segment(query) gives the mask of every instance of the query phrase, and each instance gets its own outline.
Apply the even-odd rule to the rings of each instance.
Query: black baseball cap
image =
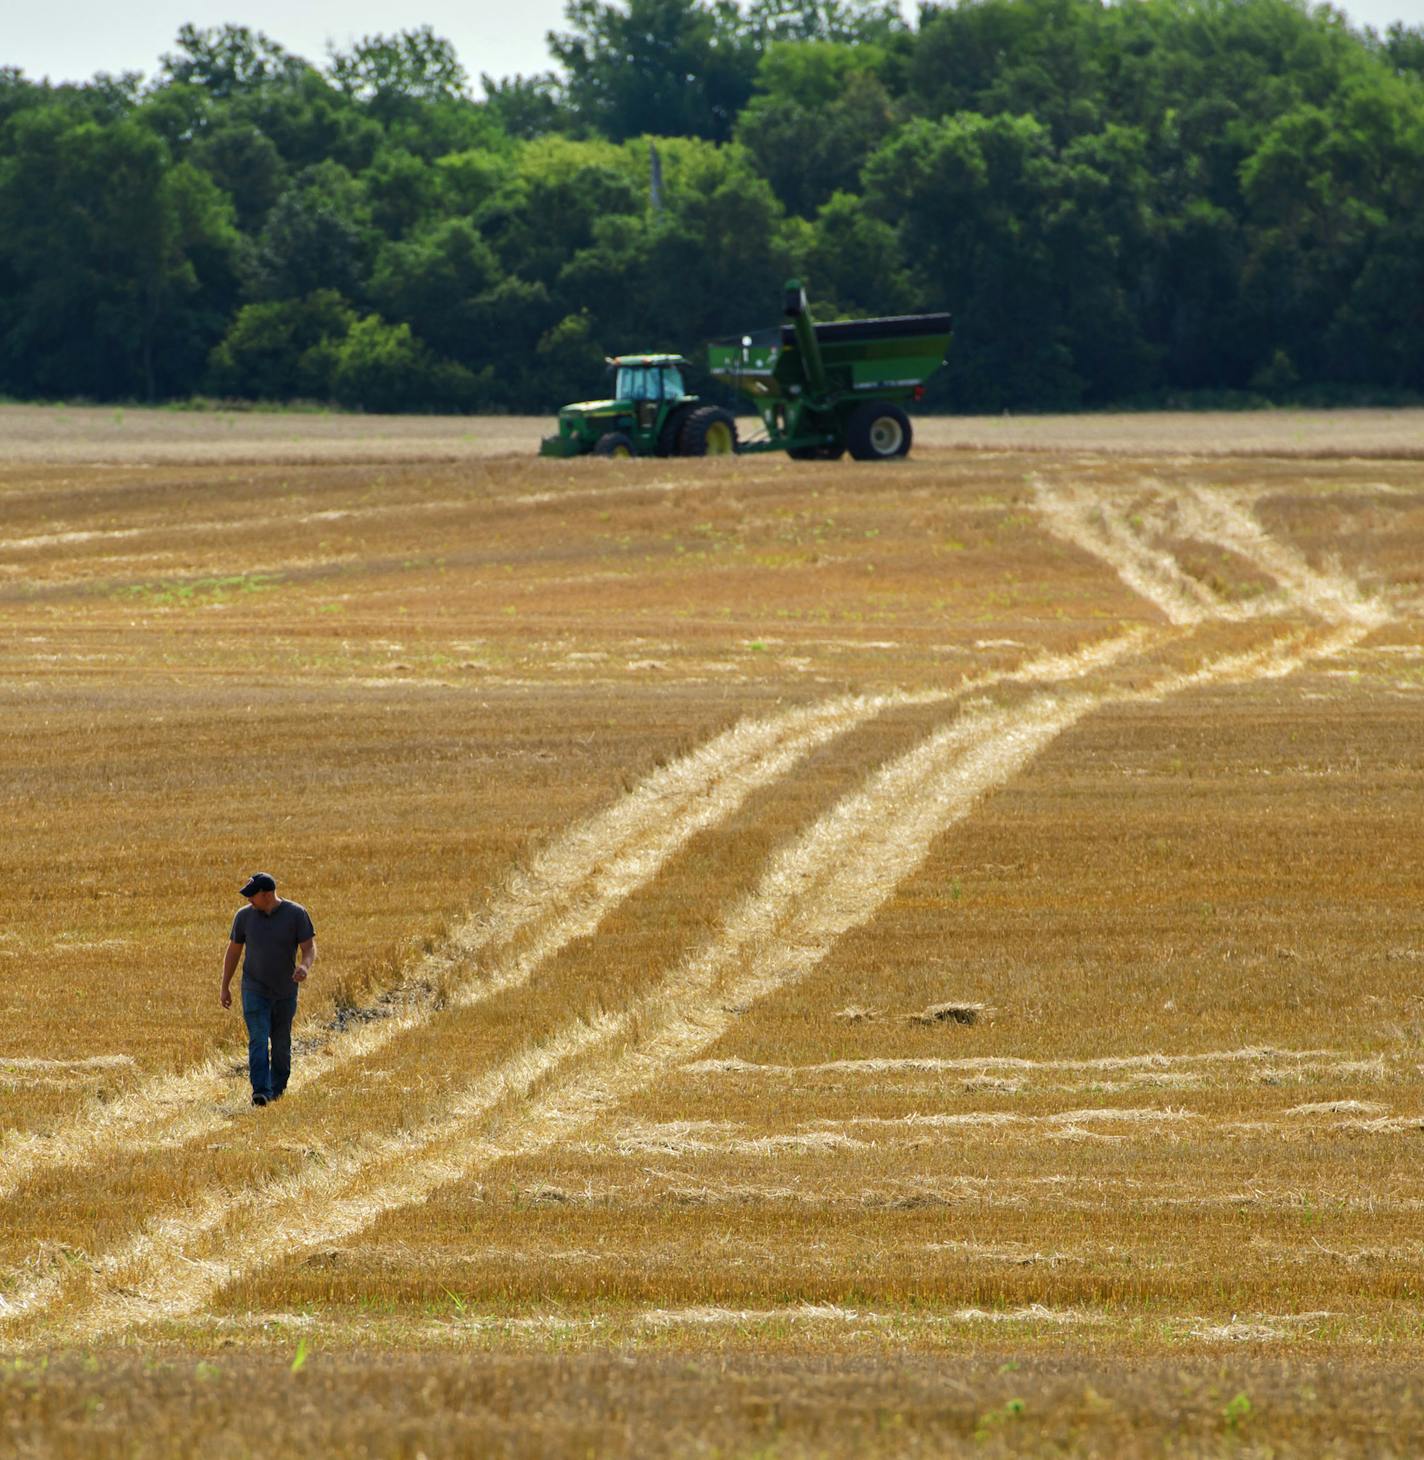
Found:
[[[240,890],[240,895],[250,897],[261,891],[275,891],[277,885],[275,880],[270,874],[263,872],[257,872],[251,876],[244,886]]]

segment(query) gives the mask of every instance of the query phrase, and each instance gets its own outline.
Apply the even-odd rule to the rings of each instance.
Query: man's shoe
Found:
[[[265,1107],[269,1102],[269,1097],[261,1093],[254,1093],[252,1097],[252,1104],[257,1107]]]

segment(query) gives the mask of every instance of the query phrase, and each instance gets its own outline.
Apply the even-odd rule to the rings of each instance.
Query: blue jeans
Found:
[[[289,1081],[291,1062],[291,1029],[297,1006],[297,995],[275,999],[249,988],[244,982],[241,990],[242,1010],[249,1035],[249,1071],[253,1092],[271,1099],[281,1095]]]

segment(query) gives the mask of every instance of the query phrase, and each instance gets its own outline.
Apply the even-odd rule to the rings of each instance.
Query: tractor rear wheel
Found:
[[[679,454],[681,434],[692,408],[684,406],[669,412],[660,430],[656,444],[656,454],[660,457],[670,457]]]
[[[679,441],[680,454],[687,456],[728,455],[736,453],[737,433],[735,421],[729,412],[717,406],[704,406],[693,410],[686,418]]]
[[[636,451],[631,437],[627,433],[614,431],[606,433],[600,437],[593,447],[593,454],[602,457],[627,459],[636,456]]]
[[[869,401],[861,403],[852,413],[847,424],[847,440],[852,458],[864,461],[889,460],[903,457],[909,452],[912,440],[912,428],[908,417],[900,408],[890,403]]]

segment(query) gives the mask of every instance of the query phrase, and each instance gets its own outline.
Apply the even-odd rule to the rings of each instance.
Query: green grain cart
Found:
[[[708,350],[711,374],[749,398],[766,428],[763,436],[737,445],[740,452],[784,450],[795,459],[837,459],[848,451],[857,460],[892,460],[908,454],[913,432],[902,405],[922,398],[925,380],[942,364],[951,333],[951,316],[942,313],[814,324],[801,282],[793,279],[786,286],[785,314],[790,322],[758,334],[714,342]]]

